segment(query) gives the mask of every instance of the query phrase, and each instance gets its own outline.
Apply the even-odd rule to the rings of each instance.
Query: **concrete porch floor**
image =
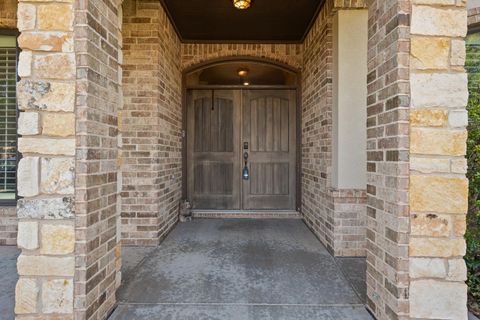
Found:
[[[301,220],[196,220],[178,225],[158,248],[124,248],[123,282],[118,297],[119,305],[109,320],[156,319],[230,319],[234,320],[259,319],[294,319],[298,320],[317,319],[373,319],[364,308],[365,294],[365,258],[334,259],[304,224]]]

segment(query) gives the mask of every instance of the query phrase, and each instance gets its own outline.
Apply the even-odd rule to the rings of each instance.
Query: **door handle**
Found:
[[[248,165],[248,159],[249,155],[247,151],[245,151],[243,156],[244,160],[244,167],[242,172],[242,176],[243,180],[249,180],[250,176]]]

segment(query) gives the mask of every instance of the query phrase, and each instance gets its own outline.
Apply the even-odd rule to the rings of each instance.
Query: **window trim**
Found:
[[[18,150],[18,141],[19,137],[18,132],[18,128],[16,136],[17,138],[16,162],[16,169],[17,173],[15,181],[15,199],[3,199],[5,200],[0,199],[0,207],[9,207],[16,206],[19,199],[18,192],[18,166],[20,159],[21,155]],[[0,36],[16,36],[17,65],[17,85],[20,78],[18,75],[18,67],[19,57],[21,50],[18,44],[18,37],[20,33],[18,29],[12,29],[0,28]],[[17,129],[18,127],[19,110],[18,107],[18,99],[16,99],[16,117]]]

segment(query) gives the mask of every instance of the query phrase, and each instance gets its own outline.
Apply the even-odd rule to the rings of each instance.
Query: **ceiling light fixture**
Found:
[[[242,84],[245,86],[249,86],[250,84],[250,83],[246,81]]]
[[[234,3],[235,8],[242,10],[247,9],[249,8],[251,4],[251,0],[233,0],[233,5]]]
[[[244,76],[245,78],[248,74],[248,69],[244,68],[238,70],[238,75],[243,78]]]

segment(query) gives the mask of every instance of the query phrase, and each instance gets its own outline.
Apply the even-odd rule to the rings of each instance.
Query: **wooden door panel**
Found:
[[[243,93],[243,142],[249,143],[249,155],[248,164],[250,172],[250,180],[243,180],[243,209],[295,209],[296,175],[296,106],[295,91],[289,90],[250,90]]]
[[[251,128],[250,135],[251,146],[250,150],[253,152],[289,152],[290,143],[289,138],[289,125],[290,121],[289,108],[290,103],[288,99],[282,97],[270,96],[250,99],[249,104],[244,108],[247,108],[246,113],[247,119],[249,119]]]
[[[265,163],[257,162],[250,165],[251,175],[250,195],[289,195],[289,189],[288,178],[289,176],[289,166],[288,162],[280,163]]]
[[[232,90],[193,90],[188,92],[187,99],[187,171],[188,191],[189,199],[194,209],[240,209],[240,177],[241,169],[239,160],[240,114],[240,93]]]

